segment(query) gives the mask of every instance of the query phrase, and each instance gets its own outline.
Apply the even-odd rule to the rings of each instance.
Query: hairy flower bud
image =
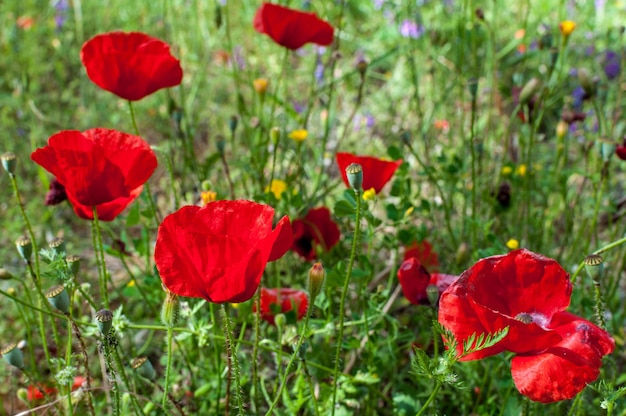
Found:
[[[318,295],[320,293],[324,283],[326,273],[324,267],[320,262],[316,262],[309,271],[308,276],[308,288],[309,294],[311,298],[311,304],[313,304],[314,300]]]

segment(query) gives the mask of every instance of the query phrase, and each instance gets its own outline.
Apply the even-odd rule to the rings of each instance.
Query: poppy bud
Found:
[[[465,263],[470,257],[470,252],[468,244],[466,242],[462,242],[459,246],[456,252],[455,260],[457,265],[461,265]]]
[[[16,343],[10,343],[3,348],[0,352],[2,355],[4,360],[9,364],[19,369],[24,369],[24,364],[22,351],[18,348]]]
[[[476,78],[470,78],[468,81],[468,88],[471,95],[472,99],[475,99],[477,95],[478,87],[478,79]]]
[[[363,178],[362,165],[355,163],[351,163],[346,169],[347,178],[351,188],[352,188],[356,191],[361,191],[362,187]]]
[[[0,156],[0,159],[2,163],[2,165],[6,172],[11,176],[15,175],[14,174],[15,169],[16,165],[16,155],[12,152],[6,152]]]
[[[402,130],[400,134],[400,138],[403,143],[407,145],[410,145],[411,143],[411,133],[407,130]]]
[[[95,313],[96,323],[102,335],[106,337],[110,331],[112,326],[113,314],[109,309],[103,309]]]
[[[586,98],[590,98],[594,96],[596,92],[597,88],[597,80],[593,78],[589,72],[586,68],[579,68],[578,71],[578,77],[582,87],[584,88]]]
[[[364,59],[362,58],[358,60],[358,61],[356,64],[356,68],[362,78],[364,77],[368,67],[368,62]]]
[[[70,255],[66,257],[66,263],[69,269],[73,276],[76,276],[78,272],[80,265],[80,257],[76,255]]]
[[[10,280],[14,277],[10,272],[3,268],[0,268],[0,280]]]
[[[23,388],[19,388],[16,393],[17,398],[25,404],[30,406],[31,402],[29,399],[29,393],[27,389]]]
[[[224,155],[225,149],[225,140],[223,136],[219,135],[218,135],[216,139],[216,145],[217,149],[220,154],[220,155]]]
[[[527,104],[535,93],[537,93],[541,87],[541,81],[537,78],[531,78],[522,89],[519,96],[519,104]]]
[[[309,271],[308,276],[308,288],[309,294],[311,298],[311,304],[313,304],[314,300],[318,295],[320,293],[324,283],[325,277],[325,270],[323,266],[320,262],[316,262]]]
[[[287,319],[284,313],[279,313],[274,316],[274,322],[276,326],[279,330],[282,330],[287,322]]]
[[[260,96],[264,96],[268,87],[269,81],[268,79],[264,78],[258,78],[253,81],[253,86],[255,90]]]
[[[568,125],[565,121],[561,120],[557,123],[556,130],[556,134],[559,139],[562,139],[567,134],[568,130]]]
[[[234,134],[237,128],[238,124],[238,118],[236,115],[232,115],[229,119],[228,125],[229,125],[230,132]]]
[[[150,361],[144,356],[135,358],[131,363],[131,366],[140,376],[149,380],[154,381],[156,377],[156,372]]]
[[[20,236],[15,242],[17,250],[21,258],[26,261],[29,262],[32,255],[32,244],[31,239],[25,236]]]
[[[429,284],[426,288],[426,294],[431,306],[436,306],[439,300],[439,296],[440,294],[437,285],[433,284]]]
[[[270,131],[270,139],[273,145],[274,144],[276,146],[280,139],[280,129],[277,127],[272,127],[272,128]]]
[[[49,248],[57,255],[60,255],[65,253],[65,243],[63,239],[61,238],[56,238],[54,239],[48,243]]]
[[[69,295],[63,285],[58,285],[50,288],[45,295],[48,300],[50,304],[58,310],[65,314],[69,314],[69,306],[70,302]]]
[[[169,327],[174,327],[177,318],[178,306],[178,295],[170,291],[164,286],[163,287],[166,293],[166,298],[162,306],[161,315],[161,319],[164,324]]]

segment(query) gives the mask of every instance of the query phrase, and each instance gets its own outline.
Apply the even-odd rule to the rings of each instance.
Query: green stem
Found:
[[[171,325],[167,325],[167,358],[166,371],[164,383],[164,389],[162,397],[162,405],[164,409],[167,409],[167,403],[169,387],[169,383],[171,375],[172,359],[172,350],[173,330]]]
[[[96,252],[96,258],[98,269],[100,292],[101,298],[105,309],[109,309],[109,302],[107,285],[108,279],[104,254],[104,250],[102,236],[96,206],[94,206],[93,209],[92,236],[94,243],[94,248]]]
[[[69,315],[67,315],[67,322],[68,326],[66,343],[65,362],[66,367],[71,367],[72,343],[72,332],[69,327],[71,326],[71,319]],[[67,407],[69,415],[72,416],[73,414],[72,393],[72,389],[71,384],[67,386]]]
[[[311,297],[309,304],[311,305],[307,310],[301,333],[293,353],[284,371],[282,378],[280,382],[280,386],[275,394],[275,398],[270,407],[266,413],[266,416],[269,416],[273,414],[272,412],[275,407],[279,401],[286,384],[290,369],[299,355],[303,344],[306,339],[311,312],[315,299]],[[312,390],[310,394],[314,394]]]
[[[361,189],[355,189],[356,204],[355,227],[350,258],[343,286],[341,294],[339,318],[338,330],[339,330],[335,355],[335,360],[333,374],[332,414],[334,416],[336,403],[340,355],[341,355],[344,331],[345,305],[349,283],[356,255],[356,251],[358,243],[360,231],[361,211]]]
[[[420,410],[416,413],[416,416],[421,416],[425,411],[434,399],[435,397],[442,385],[439,381],[437,383],[431,394]]]
[[[229,358],[229,379],[235,381],[235,397],[237,401],[237,415],[243,415],[244,409],[243,396],[242,398],[240,381],[239,366],[236,347],[233,334],[232,326],[228,312],[227,305],[223,303],[222,308],[225,335],[227,339],[227,354]],[[228,409],[229,403],[229,396],[226,402],[226,409]],[[227,392],[228,397],[230,394],[230,388]],[[227,410],[224,414],[228,414]]]
[[[252,356],[252,382],[253,396],[252,401],[255,406],[255,411],[257,415],[260,415],[260,403],[258,369],[258,363],[257,365],[258,358],[260,338],[261,303],[260,302],[260,290],[258,290],[254,298],[254,302],[256,306],[255,316],[254,331],[255,335]]]
[[[119,373],[126,390],[126,391],[131,392],[131,386],[128,378],[126,374],[125,367],[122,361],[118,350],[115,345],[113,348],[113,354],[115,362],[118,368]],[[144,413],[138,402],[135,394],[130,393],[129,396],[135,410],[136,414],[143,415]]]
[[[599,255],[603,253],[619,246],[626,243],[626,237],[624,237],[607,245],[606,245],[590,254]],[[585,266],[585,260],[582,260],[578,267],[570,279],[573,285],[575,282],[577,277],[582,270]]]

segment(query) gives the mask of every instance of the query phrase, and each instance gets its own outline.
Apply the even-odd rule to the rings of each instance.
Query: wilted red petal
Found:
[[[612,352],[614,348],[614,342],[608,333],[587,320],[569,313],[560,313],[553,320],[554,328],[562,337],[562,341],[541,353],[533,355],[519,355],[513,358],[511,365],[511,373],[516,386],[521,393],[532,400],[544,403],[549,403],[562,400],[571,399],[584,389],[587,384],[593,382],[598,376],[603,356]]]
[[[397,275],[404,295],[412,304],[419,304],[428,303],[426,289],[431,280],[431,276],[415,257],[411,257],[403,262],[398,270]]]
[[[334,35],[334,28],[327,22],[318,18],[315,13],[309,13],[296,10],[270,3],[263,3],[256,13],[253,22],[254,27],[257,32],[265,34],[271,37],[275,42],[284,47],[294,50],[299,48],[308,43],[313,43],[324,46],[331,45]]]
[[[178,60],[172,56],[168,45],[160,40],[139,32],[112,32],[97,35],[86,42],[83,46],[81,52],[81,59],[89,77],[96,85],[115,94],[121,98],[129,100],[139,100],[160,89],[179,85],[182,80],[182,69]]]
[[[50,137],[47,146],[35,150],[31,156],[32,160],[39,164],[54,175],[63,187],[78,216],[82,218],[92,218],[92,207],[97,206],[103,220],[108,221],[113,219],[131,202],[140,194],[143,184],[151,176],[157,165],[156,156],[145,141],[139,137],[107,129],[91,129],[83,133],[76,131],[62,131]]]
[[[341,235],[338,225],[332,220],[330,210],[325,207],[320,207],[309,210],[304,218],[293,220],[293,242],[292,249],[307,260],[314,260],[317,256],[315,249],[315,245],[319,245],[324,251],[328,251],[338,243]]]
[[[420,242],[415,241],[405,249],[404,260],[414,257],[431,273],[439,270],[439,263],[438,254],[433,250],[432,245],[425,239]]]
[[[234,302],[242,302],[251,298],[259,286],[260,280],[275,243],[282,233],[282,227],[288,226],[288,220],[284,218],[276,229],[272,230],[274,210],[269,206],[248,201],[223,201],[214,202],[202,208],[195,206],[184,207],[165,218],[159,228],[155,250],[155,261],[163,282],[169,290],[181,296],[200,297],[215,303]]]
[[[439,321],[442,325],[451,330],[460,343],[474,333],[495,332],[508,326],[509,331],[505,339],[492,347],[466,356],[461,360],[472,360],[494,355],[505,350],[520,353],[541,351],[560,341],[561,337],[557,332],[550,329],[549,324],[554,315],[566,309],[569,303],[572,288],[567,274],[556,261],[525,250],[517,250],[501,256],[495,256],[480,260],[474,266],[463,273],[442,295],[440,300]]]
[[[308,305],[308,297],[305,291],[287,288],[277,288],[275,289],[261,288],[261,318],[271,324],[275,324],[275,315],[278,313],[287,313],[295,309],[296,320],[301,319],[305,315]],[[278,310],[281,312],[274,312]]]
[[[402,160],[392,161],[388,161],[368,156],[358,156],[348,153],[337,153],[336,158],[342,178],[346,186],[350,187],[345,169],[351,164],[354,163],[361,165],[363,173],[363,182],[362,186],[364,190],[374,188],[375,192],[379,193],[382,189],[392,177],[398,167],[402,164]]]

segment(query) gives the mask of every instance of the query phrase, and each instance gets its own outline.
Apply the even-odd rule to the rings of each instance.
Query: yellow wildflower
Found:
[[[293,130],[289,135],[290,136],[288,137],[297,142],[301,142],[305,140],[306,139],[308,135],[308,131],[305,129],[295,129],[297,130]]]
[[[506,176],[511,174],[513,171],[512,167],[508,166],[504,166],[501,171],[502,175]]]
[[[261,95],[265,94],[266,91],[268,87],[269,82],[268,79],[264,78],[258,78],[253,81],[253,86],[256,92]]]
[[[566,20],[567,21],[563,21],[559,24],[559,28],[563,36],[563,37],[568,38],[575,29],[576,28],[576,24],[574,21]]]
[[[514,250],[519,248],[519,241],[515,239],[509,239],[506,243],[507,248],[511,249],[509,250]]]
[[[270,185],[265,188],[265,193],[269,192],[273,193],[276,199],[281,199],[282,193],[286,191],[287,189],[287,185],[285,181],[277,179],[273,179]]]
[[[516,172],[516,174],[520,176],[525,176],[527,172],[527,167],[525,164],[521,164],[517,167]]]
[[[134,287],[136,283],[134,279],[131,279],[127,284],[126,286],[130,288],[130,287]]]
[[[205,206],[211,202],[215,202],[217,194],[215,191],[209,191],[211,190],[207,191],[202,191],[201,193],[201,197],[202,205]]]
[[[363,200],[372,200],[375,198],[376,194],[374,187],[369,189],[364,191],[363,194]]]

